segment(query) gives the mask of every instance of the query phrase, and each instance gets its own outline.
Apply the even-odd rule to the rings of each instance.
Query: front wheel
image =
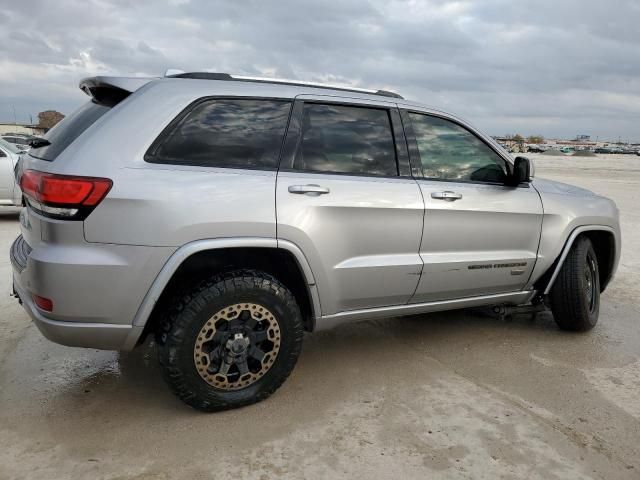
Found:
[[[303,334],[303,323],[301,313],[291,292],[274,277],[258,271],[242,270],[225,274],[204,282],[187,294],[179,301],[158,335],[158,352],[165,379],[174,393],[187,404],[202,411],[215,411],[243,406],[265,399],[285,381],[295,365],[301,349]]]
[[[597,258],[591,241],[586,237],[582,236],[577,238],[570,251],[552,287],[550,294],[551,307],[555,321],[561,329],[572,331],[586,331],[592,329],[598,321],[600,300],[600,289],[599,272]]]

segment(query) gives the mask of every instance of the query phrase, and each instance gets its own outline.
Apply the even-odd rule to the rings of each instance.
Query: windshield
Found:
[[[110,107],[99,105],[90,101],[85,104],[73,113],[66,117],[47,133],[44,138],[51,143],[38,147],[32,147],[29,151],[30,156],[49,161],[53,161],[59,154],[82,134],[89,127],[110,109]]]
[[[22,150],[13,144],[5,140],[0,138],[0,146],[1,146],[6,150],[14,154],[19,154],[23,152]]]

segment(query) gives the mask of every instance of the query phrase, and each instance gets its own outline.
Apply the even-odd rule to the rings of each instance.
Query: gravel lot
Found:
[[[602,298],[600,324],[588,335],[559,332],[549,314],[506,322],[465,311],[365,322],[307,336],[299,364],[286,384],[266,402],[239,410],[208,415],[195,412],[176,400],[162,383],[152,347],[146,346],[127,354],[60,347],[44,339],[14,299],[9,297],[10,283],[9,245],[19,231],[16,211],[0,210],[0,282],[2,317],[0,321],[0,479],[25,478],[188,479],[229,478],[529,478],[552,479],[589,478],[640,478],[640,210],[640,157],[607,155],[596,158],[532,156],[537,162],[537,175],[582,186],[615,199],[621,211],[624,247],[618,275]]]

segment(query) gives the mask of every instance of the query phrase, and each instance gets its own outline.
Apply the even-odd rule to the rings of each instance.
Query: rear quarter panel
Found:
[[[275,186],[276,172],[210,168],[151,165],[146,168],[126,168],[121,171],[106,199],[85,221],[85,237],[88,242],[94,242],[159,246],[179,246],[191,241],[212,238],[237,237],[259,237],[276,238],[275,201]]]
[[[106,177],[113,180],[113,187],[107,196],[84,223],[85,238],[89,242],[155,246],[178,246],[199,239],[251,236],[276,238],[275,199],[276,171],[230,169],[152,164],[144,161],[145,152],[167,125],[192,102],[203,97],[235,95],[279,98],[283,92],[267,88],[206,80],[164,79],[146,85],[119,104],[101,118],[44,169],[55,173]]]

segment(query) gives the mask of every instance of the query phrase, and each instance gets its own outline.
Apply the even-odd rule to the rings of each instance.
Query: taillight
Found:
[[[53,308],[53,303],[51,299],[50,299],[33,294],[32,297],[34,301],[38,308],[45,311],[52,312]]]
[[[106,195],[112,186],[111,179],[60,175],[31,170],[25,170],[22,175],[20,181],[20,187],[30,206],[44,215],[52,217],[79,220],[84,219],[100,202]]]

